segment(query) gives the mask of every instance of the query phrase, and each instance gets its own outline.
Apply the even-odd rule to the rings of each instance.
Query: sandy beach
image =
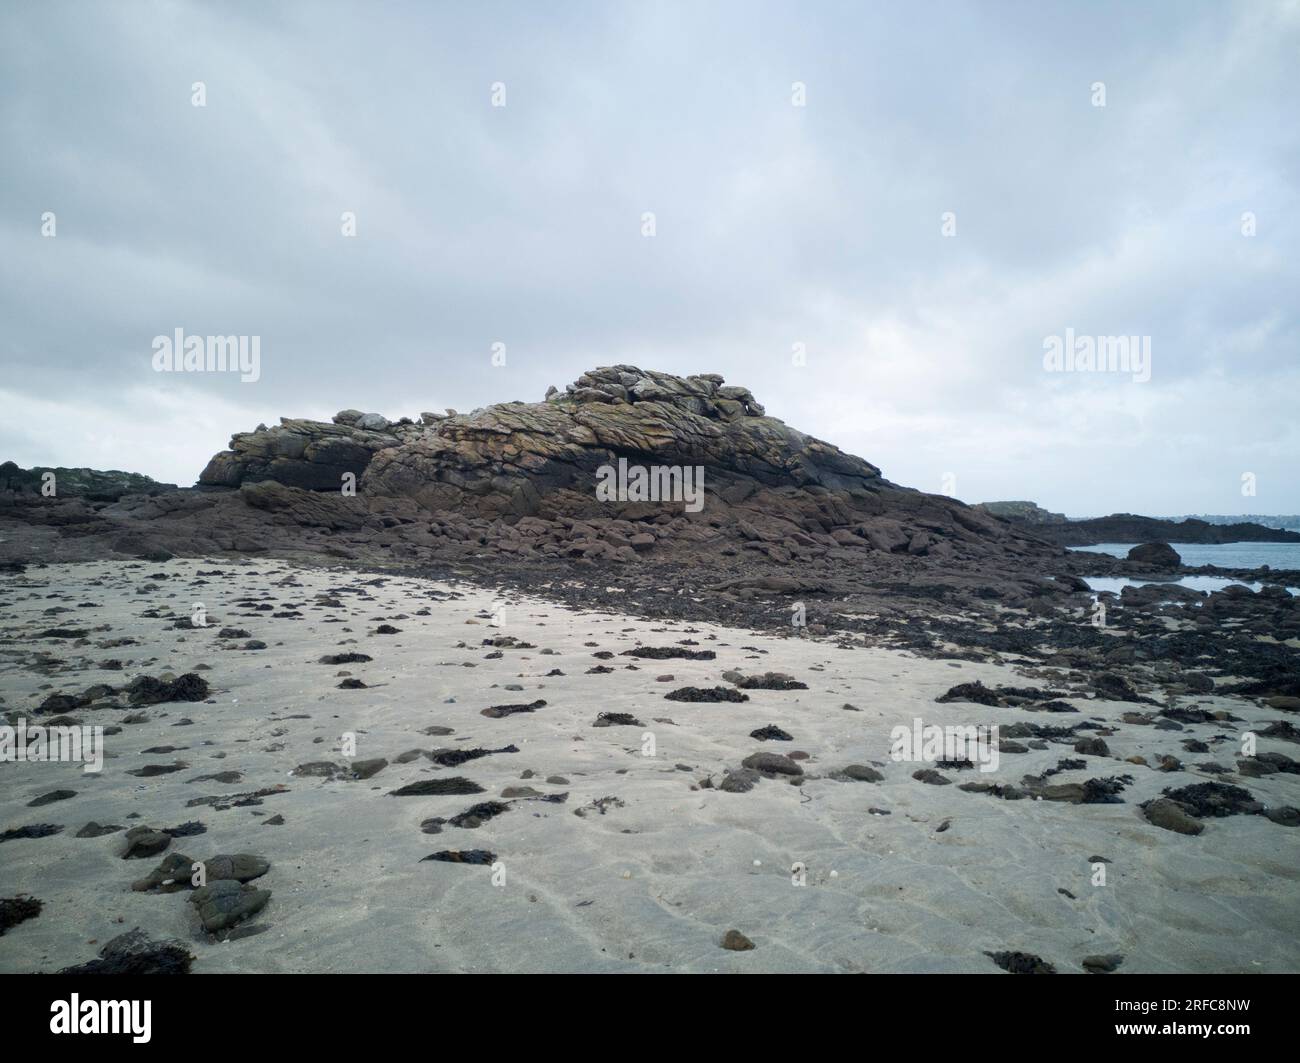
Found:
[[[1152,700],[1238,717],[1170,728],[1125,723],[1123,714],[1154,707],[1072,695],[1073,713],[934,700],[956,685],[1069,687],[1068,676],[1036,667],[925,658],[864,645],[861,638],[790,636],[576,610],[510,592],[280,562],[176,559],[166,562],[56,564],[0,577],[0,705],[10,723],[48,721],[50,696],[112,686],[66,716],[108,730],[101,773],[70,763],[0,763],[0,832],[46,823],[63,828],[46,836],[9,838],[0,847],[0,896],[33,895],[43,911],[0,936],[0,971],[48,972],[91,959],[106,940],[134,927],[190,947],[196,972],[452,971],[998,972],[992,953],[1022,952],[1074,973],[1091,957],[1121,957],[1119,972],[1292,972],[1300,967],[1300,834],[1258,814],[1205,819],[1201,833],[1189,836],[1148,823],[1139,807],[1166,789],[1213,780],[1242,785],[1268,808],[1300,804],[1300,778],[1286,770],[1243,780],[1233,770],[1242,732],[1262,730],[1280,714],[1245,698],[1208,695]],[[1098,724],[1108,753],[1078,757],[1071,738],[1011,741],[995,772],[939,767],[945,786],[912,777],[928,765],[891,760],[890,728],[919,719],[934,725]],[[203,862],[219,854],[254,854],[270,864],[250,885],[271,897],[231,933],[207,934],[185,892],[133,892],[131,884],[176,853]],[[961,783],[1019,784],[1066,761],[1082,764],[1051,775],[1052,785],[1129,776],[1111,804],[963,791]],[[745,689],[746,702],[671,701],[664,695],[684,687],[737,689],[723,673],[784,673],[807,689]],[[193,672],[210,686],[203,700],[134,705],[123,692],[136,676],[178,677]],[[145,859],[123,859],[126,828],[203,824]],[[720,786],[758,751],[790,756],[799,775],[768,772],[741,793]],[[402,786],[458,776],[472,781],[481,793],[394,796]],[[628,656],[640,646],[714,653],[708,660]],[[424,860],[438,851],[491,853],[485,865]],[[476,826],[451,821],[485,801],[501,808]],[[430,752],[496,751],[444,767]],[[1294,743],[1259,737],[1259,752],[1294,753]],[[340,665],[319,663],[322,656],[352,652],[372,659]],[[750,732],[772,724],[792,740],[759,741]],[[720,944],[735,929],[755,947],[737,952]],[[353,764],[385,760],[368,778],[351,778]],[[602,713],[631,715],[637,723],[595,726]],[[124,829],[78,838],[89,822]],[[481,711],[506,704],[533,708],[492,717]],[[130,774],[148,765],[181,766],[164,774]],[[1157,770],[1162,755],[1180,758],[1179,770]],[[185,626],[200,602],[207,626]],[[1208,742],[1209,754],[1188,753],[1186,741]],[[74,795],[28,807],[61,789]]]

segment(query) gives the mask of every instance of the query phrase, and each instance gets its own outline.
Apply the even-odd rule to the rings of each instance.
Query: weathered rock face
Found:
[[[621,457],[646,464],[705,467],[705,487],[720,494],[746,492],[760,486],[864,491],[884,484],[877,468],[767,416],[746,388],[724,386],[716,374],[680,377],[620,365],[588,372],[566,390],[540,403],[506,403],[467,415],[450,416],[397,446],[377,453],[365,475],[365,490],[414,498],[427,509],[472,512],[486,516],[595,515],[609,510],[596,500],[597,469]]]
[[[230,449],[214,456],[199,476],[200,485],[232,487],[269,480],[289,486],[318,491],[340,491],[347,473],[359,478],[379,450],[400,445],[417,427],[407,420],[393,425],[380,415],[343,411],[330,424],[309,420],[282,418],[279,426],[234,435]]]
[[[363,477],[365,492],[413,499],[429,510],[454,510],[487,516],[528,515],[543,511],[543,498],[557,491],[575,491],[579,497],[559,500],[558,510],[595,513],[596,469],[620,457],[661,465],[702,465],[720,490],[745,480],[773,486],[818,487],[842,491],[873,488],[884,483],[875,467],[769,417],[746,388],[727,386],[714,374],[683,377],[617,365],[586,373],[564,393],[553,391],[544,403],[503,403],[468,415],[423,413],[419,424],[346,409],[331,423],[283,418],[279,426],[235,435],[230,450],[214,456],[199,478],[202,485],[234,487],[267,480],[308,490],[339,491],[344,473]]]

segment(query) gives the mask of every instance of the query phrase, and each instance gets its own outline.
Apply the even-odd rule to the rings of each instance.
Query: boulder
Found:
[[[1160,542],[1139,544],[1130,549],[1127,555],[1127,559],[1149,569],[1158,570],[1176,570],[1181,564],[1181,557],[1169,544]]]
[[[261,890],[233,879],[221,879],[196,889],[188,899],[196,908],[203,927],[208,933],[216,933],[228,929],[260,911],[270,899],[270,890]]]
[[[1159,798],[1149,803],[1144,810],[1149,822],[1164,829],[1182,834],[1193,835],[1200,834],[1204,828],[1200,822],[1189,814],[1176,802],[1167,798]]]

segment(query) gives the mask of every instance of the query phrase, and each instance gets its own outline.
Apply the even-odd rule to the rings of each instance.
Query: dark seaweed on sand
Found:
[[[450,749],[436,750],[428,754],[430,760],[443,767],[453,767],[458,766],[468,761],[497,753],[519,753],[518,748],[512,744],[498,749],[475,748],[469,749]]]
[[[35,824],[19,828],[7,829],[0,833],[0,842],[6,842],[11,840],[46,837],[59,833],[64,829],[62,825],[44,824]]]
[[[644,646],[622,651],[621,656],[629,656],[644,659],[655,659],[714,660],[716,656],[715,652],[710,650],[694,651],[679,647],[653,647]]]
[[[464,777],[452,777],[440,779],[424,779],[409,784],[390,792],[391,796],[471,795],[485,792],[481,786]]]
[[[1052,964],[1033,954],[1015,951],[986,952],[985,955],[989,956],[998,967],[1011,974],[1057,974],[1056,969]]]
[[[18,896],[11,898],[0,898],[0,936],[4,935],[6,931],[27,920],[35,918],[40,914],[43,906],[41,901],[35,898],[27,896]]]
[[[541,708],[546,706],[547,702],[543,699],[539,699],[531,703],[523,703],[494,706],[481,710],[481,715],[491,718],[502,718],[519,713],[532,713]]]
[[[612,712],[600,712],[593,726],[599,727],[620,725],[625,726],[643,726],[642,722],[631,714]]]
[[[729,687],[716,686],[712,688],[684,687],[673,691],[664,696],[666,700],[685,702],[744,702],[749,700],[749,696]]]
[[[484,850],[444,850],[429,855],[423,858],[421,862],[428,861],[433,861],[480,865],[491,865],[497,857],[492,852]]]
[[[508,804],[496,801],[488,801],[477,804],[448,820],[452,825],[461,828],[473,829],[510,809]]]

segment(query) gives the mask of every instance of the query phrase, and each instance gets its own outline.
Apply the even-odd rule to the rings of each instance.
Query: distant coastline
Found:
[[[1013,501],[983,503],[976,507],[1050,542],[1066,547],[1118,543],[1169,542],[1208,544],[1222,544],[1234,542],[1275,542],[1300,543],[1300,532],[1289,530],[1283,522],[1299,520],[1295,517],[1279,516],[1253,520],[1225,517],[1167,519],[1122,513],[1101,517],[1076,519],[1048,511],[1031,502]]]

